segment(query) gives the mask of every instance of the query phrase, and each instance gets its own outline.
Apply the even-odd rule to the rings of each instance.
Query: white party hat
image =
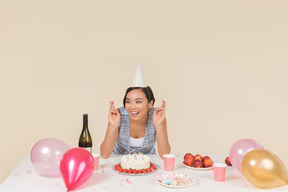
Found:
[[[139,63],[138,65],[134,76],[131,87],[147,87],[146,83],[144,79],[140,65]]]

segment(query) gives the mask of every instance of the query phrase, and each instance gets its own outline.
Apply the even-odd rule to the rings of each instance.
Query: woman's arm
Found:
[[[167,124],[166,120],[165,111],[166,102],[162,100],[162,106],[156,109],[155,110],[153,114],[153,122],[156,130],[156,134],[158,153],[159,155],[162,159],[164,154],[169,154],[171,150],[170,145],[168,139]]]
[[[163,122],[163,126],[156,127],[156,134],[157,144],[158,152],[159,156],[163,159],[163,155],[165,154],[169,154],[171,150],[170,145],[168,139],[167,126],[166,121],[166,119],[164,124]]]
[[[111,100],[110,105],[108,116],[109,121],[107,129],[104,140],[103,141],[100,148],[101,154],[101,156],[105,159],[109,157],[112,153],[118,136],[118,127],[120,123],[120,110],[118,109],[116,110],[114,106],[114,102],[112,101]]]
[[[118,136],[118,127],[112,127],[109,122],[108,125],[104,140],[103,141],[100,148],[102,158],[106,159],[107,158],[112,154],[114,147],[115,144]]]

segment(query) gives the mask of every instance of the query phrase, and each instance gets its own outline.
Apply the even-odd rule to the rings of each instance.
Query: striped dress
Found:
[[[152,154],[156,154],[155,148],[156,138],[156,133],[152,118],[155,108],[151,108],[150,114],[148,120],[143,143],[141,147],[134,147],[130,146],[130,141],[129,143],[130,137],[130,132],[129,115],[127,111],[124,107],[121,107],[120,110],[121,120],[120,124],[118,128],[119,130],[118,137],[113,150],[113,154],[125,154],[132,153],[137,152],[135,153]]]

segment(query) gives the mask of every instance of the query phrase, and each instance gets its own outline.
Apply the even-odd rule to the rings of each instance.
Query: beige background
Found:
[[[287,141],[288,113],[288,11],[288,1],[254,0],[235,1],[231,0],[209,1],[95,1],[76,1],[0,0],[0,83],[1,87],[0,112],[0,127],[1,131],[0,148],[1,155],[0,172],[1,183],[23,158],[30,153],[32,146],[42,138],[55,137],[65,142],[71,147],[76,147],[82,127],[82,113],[89,113],[89,125],[94,144],[93,152],[98,152],[106,130],[109,101],[114,99],[116,107],[121,107],[125,90],[131,83],[137,64],[141,65],[147,83],[153,88],[156,98],[156,106],[160,106],[162,98],[167,101],[167,111],[169,138],[173,153],[180,154],[188,152],[204,154],[228,154],[232,144],[239,139],[248,138],[257,140],[267,149],[275,153],[288,165]]]

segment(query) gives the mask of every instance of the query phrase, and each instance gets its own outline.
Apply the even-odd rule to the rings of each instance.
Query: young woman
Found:
[[[162,159],[163,155],[170,153],[170,145],[168,140],[166,119],[165,114],[165,108],[166,102],[162,100],[162,105],[157,108],[153,108],[155,101],[153,93],[150,87],[131,87],[127,89],[123,101],[124,108],[115,109],[113,100],[110,102],[110,106],[108,116],[109,121],[108,126],[104,140],[102,143],[100,148],[102,157],[107,158],[112,154],[126,154],[131,153],[156,154],[155,143],[157,140],[158,153]]]

